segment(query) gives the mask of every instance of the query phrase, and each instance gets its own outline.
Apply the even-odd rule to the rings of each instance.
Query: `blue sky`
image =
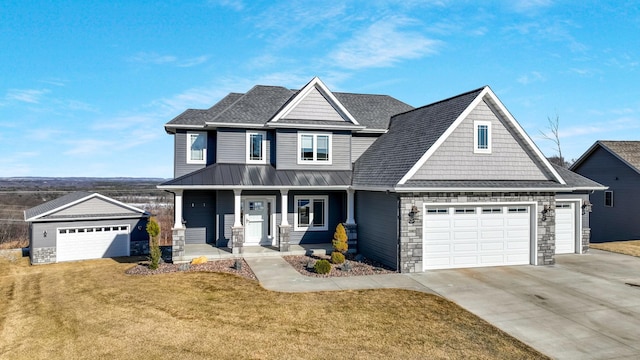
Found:
[[[387,94],[418,107],[488,84],[547,156],[555,155],[554,145],[538,133],[547,128],[547,118],[559,115],[562,150],[567,159],[577,158],[597,140],[640,140],[640,4],[633,2],[525,0],[517,1],[233,1],[21,1],[5,0],[0,10],[0,169],[0,176],[95,176],[172,177],[172,137],[165,133],[162,125],[188,108],[208,108],[229,92],[245,92],[256,84],[300,88],[317,75],[334,91]]]

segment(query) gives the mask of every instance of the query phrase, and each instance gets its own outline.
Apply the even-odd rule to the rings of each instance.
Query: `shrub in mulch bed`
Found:
[[[284,259],[295,269],[300,273],[306,276],[317,277],[341,277],[397,273],[384,265],[366,258],[359,256],[359,260],[355,260],[355,258],[352,254],[348,254],[346,263],[341,264],[332,264],[329,274],[319,274],[314,271],[313,265],[316,261],[327,258],[325,257],[309,256],[305,255],[299,256],[283,256]]]
[[[246,262],[241,259],[241,266],[239,270],[235,268],[235,259],[225,259],[223,260],[219,260],[209,261],[205,263],[196,265],[183,264],[161,263],[156,270],[149,269],[147,262],[142,262],[126,271],[125,273],[131,275],[152,275],[176,272],[182,271],[185,272],[221,272],[234,274],[251,280],[257,280],[257,278]]]

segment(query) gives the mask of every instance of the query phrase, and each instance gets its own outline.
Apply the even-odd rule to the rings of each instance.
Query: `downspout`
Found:
[[[396,262],[397,264],[397,268],[399,272],[402,272],[401,265],[401,228],[402,224],[401,201],[401,196],[398,195],[396,199],[397,205],[396,209],[397,213],[396,217],[397,219],[397,258]]]

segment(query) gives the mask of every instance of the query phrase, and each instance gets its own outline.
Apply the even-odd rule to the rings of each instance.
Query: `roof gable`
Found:
[[[41,221],[62,219],[116,216],[134,216],[149,215],[146,211],[137,208],[123,203],[97,193],[81,192],[74,192],[32,208],[25,210],[25,221]]]
[[[640,141],[614,141],[598,140],[569,168],[572,170],[576,170],[586,161],[587,161],[597,148],[601,148],[605,150],[625,164],[634,171],[640,174]]]

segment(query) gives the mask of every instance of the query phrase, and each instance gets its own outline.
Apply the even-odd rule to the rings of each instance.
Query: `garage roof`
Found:
[[[30,222],[80,219],[99,218],[129,218],[145,216],[150,216],[148,212],[126,204],[100,194],[82,191],[67,194],[61,197],[31,208],[24,211],[25,221]]]

